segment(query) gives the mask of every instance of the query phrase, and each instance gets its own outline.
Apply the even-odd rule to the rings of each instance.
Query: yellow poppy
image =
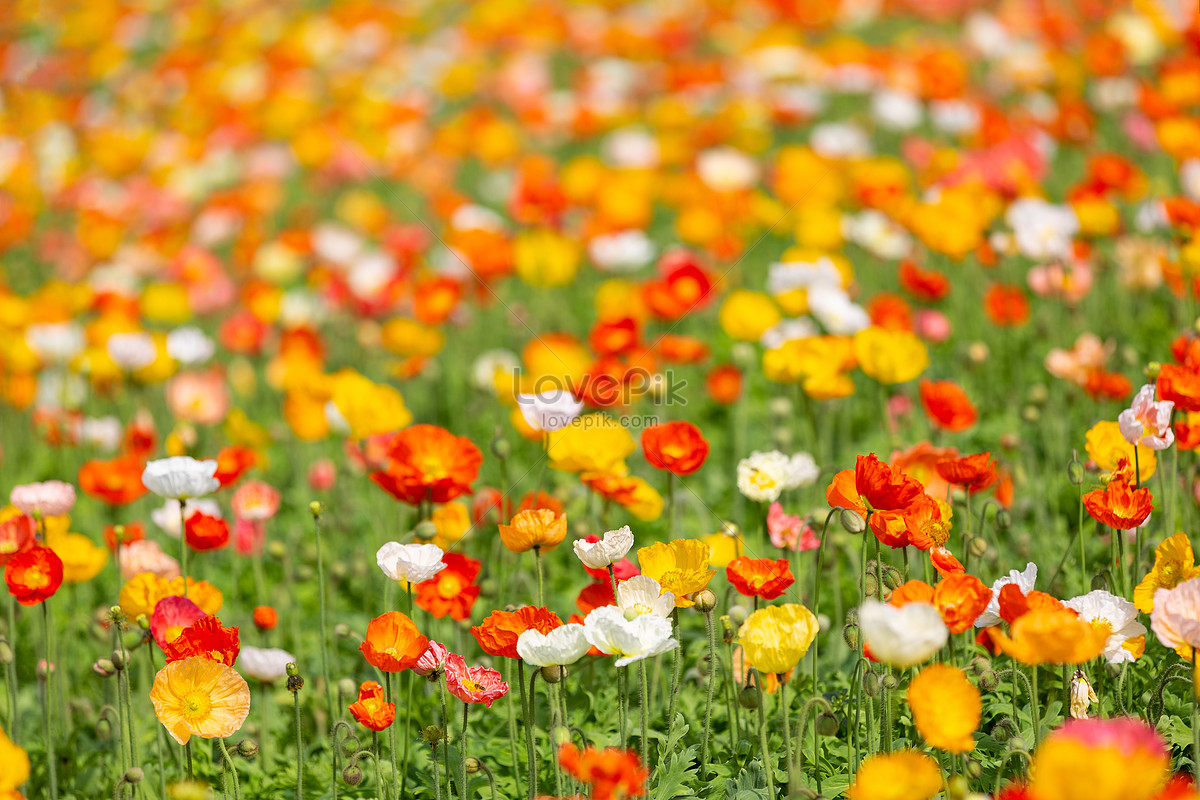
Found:
[[[150,695],[156,715],[174,739],[181,745],[186,744],[193,735],[203,738],[225,738],[238,731],[249,713],[250,693],[247,683],[231,666],[205,658],[195,657],[171,662],[156,675]]]
[[[1192,547],[1188,537],[1184,532],[1178,532],[1156,546],[1154,566],[1134,590],[1133,603],[1139,611],[1149,614],[1153,609],[1154,604],[1153,597],[1157,589],[1172,589],[1179,584],[1200,576],[1200,566],[1196,565]]]
[[[643,574],[656,579],[664,591],[670,591],[675,595],[677,608],[690,607],[695,604],[689,596],[707,587],[716,570],[709,569],[710,547],[702,541],[689,539],[678,539],[667,543],[658,543],[638,550],[638,561]]]
[[[933,664],[923,669],[911,682],[905,696],[912,711],[914,725],[926,743],[935,748],[953,753],[971,752],[975,746],[973,734],[980,724],[982,705],[979,690],[972,684],[961,669],[947,664]]]
[[[785,674],[796,667],[814,641],[819,629],[819,624],[814,614],[803,605],[789,603],[777,606],[769,606],[752,613],[738,630],[738,641],[753,666],[761,672],[779,675]]]
[[[1111,471],[1117,468],[1119,461],[1123,458],[1127,460],[1132,470],[1135,461],[1134,448],[1124,437],[1117,422],[1106,420],[1095,424],[1086,434],[1086,453],[1103,471]],[[1156,466],[1156,458],[1155,451],[1140,444],[1137,448],[1137,463],[1140,482],[1144,484],[1153,476]]]
[[[25,750],[10,740],[4,731],[0,728],[0,796],[8,792],[14,792],[29,779],[30,771],[30,761]]]
[[[903,383],[917,378],[929,365],[928,351],[924,343],[913,333],[906,331],[894,331],[872,326],[856,333],[853,338],[854,353],[863,372],[881,384],[888,385]]]

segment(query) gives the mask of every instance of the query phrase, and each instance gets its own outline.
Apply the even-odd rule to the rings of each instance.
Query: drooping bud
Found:
[[[104,678],[112,677],[117,671],[114,665],[110,660],[102,658],[93,663],[92,670],[98,675]]]
[[[815,724],[817,733],[822,736],[836,736],[840,727],[840,722],[836,716],[828,712],[823,712],[816,717]]]
[[[881,690],[880,680],[878,675],[872,671],[868,671],[863,674],[861,679],[863,691],[870,697],[874,698],[878,696]]]
[[[492,454],[498,459],[503,460],[508,458],[511,454],[511,444],[502,435],[498,434],[491,440],[490,447]]]
[[[144,772],[140,767],[134,766],[126,770],[122,779],[128,784],[138,784],[144,780]]]
[[[553,684],[559,682],[565,677],[566,673],[565,667],[557,665],[550,665],[541,668],[540,673],[543,680],[547,683]]]
[[[985,555],[988,549],[988,543],[984,538],[977,536],[973,536],[969,541],[967,546],[969,552],[973,558],[980,558]]]
[[[859,647],[859,627],[855,624],[848,624],[843,627],[843,638],[848,648],[856,651]]]
[[[890,672],[883,675],[880,680],[881,686],[889,691],[897,688],[899,684],[898,678]]]
[[[758,708],[758,694],[755,688],[747,686],[740,691],[738,699],[739,705],[743,708],[752,710]]]
[[[126,663],[126,657],[124,651],[117,649],[112,652],[110,659],[113,668],[119,671],[124,670]]]
[[[259,747],[258,743],[251,739],[243,739],[236,747],[237,754],[246,759],[253,759],[259,754]]]
[[[735,604],[729,608],[729,618],[733,624],[739,626],[745,622],[749,612],[745,607],[739,604]]]
[[[465,760],[464,767],[467,774],[476,774],[481,770],[482,766],[481,762],[476,757],[469,757]]]
[[[564,726],[556,726],[550,732],[552,740],[556,749],[571,741],[571,734],[570,729]]]
[[[1070,483],[1075,486],[1082,486],[1085,474],[1083,465],[1078,459],[1076,451],[1072,451],[1072,457],[1067,466],[1067,472]]]
[[[342,772],[342,779],[348,785],[354,787],[358,786],[363,781],[364,775],[363,771],[355,762],[345,767]]]
[[[1000,681],[996,672],[992,670],[987,670],[979,676],[979,687],[984,690],[989,692],[994,691],[999,687]]]
[[[867,524],[865,518],[853,510],[847,509],[843,509],[839,516],[841,525],[848,533],[855,534],[861,534],[866,530]]]

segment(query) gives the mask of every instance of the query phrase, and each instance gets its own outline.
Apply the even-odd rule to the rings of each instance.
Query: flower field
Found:
[[[0,568],[0,800],[489,800],[793,800],[1200,800],[1200,569],[1192,543],[1200,522],[1200,12],[1183,0],[288,0],[13,0],[0,4],[0,493]]]

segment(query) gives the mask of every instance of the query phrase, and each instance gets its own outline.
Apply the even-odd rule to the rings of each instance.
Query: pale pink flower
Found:
[[[119,561],[123,579],[129,580],[141,573],[150,572],[161,578],[172,579],[181,576],[180,567],[176,559],[164,552],[156,541],[149,539],[142,539],[122,546],[119,551]]]
[[[1052,349],[1045,359],[1045,367],[1053,375],[1082,387],[1087,384],[1089,373],[1096,369],[1103,368],[1115,348],[1115,344],[1111,342],[1104,342],[1092,333],[1084,333],[1079,336],[1071,350],[1066,350],[1059,348]]]
[[[413,669],[416,674],[425,677],[441,670],[446,665],[449,654],[445,646],[437,642],[430,641],[426,650],[417,661]]]
[[[236,518],[257,522],[270,520],[275,516],[279,508],[282,496],[278,490],[262,481],[258,480],[249,480],[241,485],[232,496],[231,503],[234,514]]]
[[[923,339],[935,344],[939,344],[947,340],[952,332],[951,324],[946,315],[939,311],[931,309],[924,309],[917,311],[914,320],[915,333]]]
[[[332,460],[326,458],[314,462],[310,465],[307,476],[308,485],[313,491],[329,491],[335,487],[337,475],[336,466]]]
[[[166,388],[166,399],[172,414],[179,420],[202,425],[213,425],[221,422],[227,415],[231,405],[230,389],[223,371],[218,367],[203,371],[194,370],[179,373],[168,382]]]
[[[1171,589],[1157,589],[1154,594],[1151,616],[1151,627],[1161,643],[1170,650],[1183,646],[1200,647],[1200,578],[1194,578]]]
[[[44,517],[53,517],[66,515],[73,509],[76,497],[74,487],[70,484],[56,480],[19,485],[11,489],[10,502],[21,512],[28,515],[40,514]]]
[[[232,534],[233,546],[236,552],[242,555],[248,555],[262,551],[265,542],[266,532],[264,523],[257,520],[242,518],[236,518]]]
[[[800,516],[786,514],[779,502],[773,502],[769,508],[767,518],[767,523],[770,539],[773,545],[778,548],[801,552],[816,549],[821,543],[813,531]]]
[[[1076,261],[1068,264],[1060,263],[1052,263],[1034,267],[1027,273],[1027,282],[1032,291],[1041,296],[1058,297],[1071,304],[1078,303],[1087,295],[1093,284],[1093,270],[1088,262]]]
[[[481,703],[490,708],[494,701],[508,692],[508,684],[502,680],[500,672],[484,667],[467,667],[462,657],[456,654],[452,654],[447,657],[445,664],[446,684],[450,693],[466,703]]]
[[[1114,749],[1127,757],[1141,751],[1165,760],[1168,754],[1164,741],[1156,731],[1140,719],[1132,717],[1115,717],[1110,719],[1091,718],[1067,720],[1052,736],[1072,740],[1094,750]]]
[[[1174,441],[1174,432],[1171,426],[1171,416],[1174,405],[1172,401],[1155,401],[1155,384],[1146,384],[1137,392],[1129,408],[1121,412],[1118,418],[1119,428],[1126,441],[1132,444],[1139,444],[1154,450],[1163,450],[1171,446]]]

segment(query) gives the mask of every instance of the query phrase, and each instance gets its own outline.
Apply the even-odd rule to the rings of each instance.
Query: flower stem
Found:
[[[304,759],[302,739],[301,717],[299,695],[299,691],[293,691],[296,752],[296,766],[297,770],[296,783],[296,800],[303,800],[303,767]],[[189,750],[189,774],[191,771],[191,763]]]
[[[1197,694],[1193,686],[1191,709],[1191,719],[1193,739],[1193,749],[1192,753],[1193,767],[1193,776],[1197,784],[1200,785],[1200,701],[1198,701]],[[1194,684],[1197,654],[1195,646],[1192,650],[1193,682]]]
[[[672,679],[668,715],[666,724],[668,733],[672,727],[675,715],[677,698],[682,672],[683,651],[681,646],[672,649]],[[675,634],[679,638],[679,610],[677,606],[672,612],[672,621]]]
[[[711,735],[711,714],[718,661],[715,643],[715,633],[711,610],[704,612],[705,618],[708,649],[709,671],[707,678],[705,711],[702,738],[702,749],[700,767],[700,778],[704,781],[708,760]]]
[[[448,694],[445,675],[443,670],[438,681],[441,707],[441,721],[443,736],[448,738],[450,725],[448,709]],[[442,753],[446,784],[445,789],[447,798],[450,798],[451,788],[450,783],[451,777],[448,747],[442,746]],[[515,754],[515,743],[512,748]]]
[[[533,549],[535,555],[538,592],[538,604],[543,607],[545,606],[544,595],[544,588],[543,569],[541,548],[535,545]]]
[[[775,800],[774,776],[773,763],[770,753],[768,732],[766,722],[764,696],[762,690],[762,675],[755,669],[755,684],[757,689],[760,744],[764,769],[766,776],[768,792],[767,794],[768,800]]]
[[[1038,674],[1039,670],[1037,665],[1030,666],[1031,678],[1030,702],[1033,726],[1033,734],[1035,749],[1039,746],[1041,738],[1041,724],[1039,706]]]
[[[16,642],[16,613],[17,599],[11,595],[7,611],[7,637],[9,646],[14,650],[14,654],[6,666],[9,713],[7,721],[11,740],[15,743],[19,742],[18,726],[19,718],[17,708],[17,698],[18,686],[15,654]]]
[[[648,680],[646,662],[644,658],[639,661],[640,671],[640,712],[641,734],[641,747],[640,754],[643,767],[649,770],[648,753],[648,711],[647,706],[648,694]]]
[[[189,578],[188,561],[188,554],[189,548],[186,539],[186,519],[185,512],[186,498],[178,498],[179,505],[180,523],[179,533],[181,558],[180,563],[181,573],[183,577],[184,583],[183,587],[184,591],[183,595],[186,600],[188,597],[188,582]]]
[[[467,800],[469,793],[469,787],[467,769],[468,722],[470,704],[463,701],[462,729],[459,744],[461,767],[461,777],[460,794],[463,800]]]
[[[531,798],[537,795],[537,774],[534,753],[531,702],[527,695],[524,673],[523,660],[518,658],[518,683],[524,723],[528,766],[528,796]]]
[[[218,737],[216,739],[224,759],[226,766],[232,774],[235,800],[240,800],[241,796],[239,778],[237,772],[236,766],[228,751],[225,743],[222,738]]]
[[[43,731],[49,779],[49,787],[51,800],[57,800],[58,795],[57,770],[51,710],[53,703],[53,679],[54,671],[52,667],[50,628],[47,600],[41,603],[46,667],[45,691],[43,695]]]
[[[730,753],[735,752],[738,737],[739,715],[735,701],[736,690],[734,686],[735,680],[733,668],[733,653],[732,642],[726,642],[726,652],[728,667],[724,681],[728,716],[728,727],[730,742]]]
[[[189,782],[194,780],[194,770],[192,752],[192,744],[190,739],[184,746],[187,774],[187,778]]]
[[[266,683],[260,683],[260,719],[259,764],[264,774],[270,775],[271,770],[271,763],[269,747],[270,733],[270,693]]]
[[[330,715],[333,716],[334,706],[329,668],[327,625],[326,584],[323,558],[320,513],[314,513],[313,516],[317,558],[317,567],[320,641],[322,672]]]
[[[156,737],[156,757],[158,777],[159,793],[159,798],[167,798],[166,790],[163,735],[163,725],[154,725]],[[151,674],[156,673],[156,668],[154,656],[154,648],[146,645],[145,649],[147,657],[150,662]]]
[[[780,673],[778,677],[780,684],[779,712],[783,733],[785,752],[785,763],[789,785],[798,785],[794,772],[792,743],[789,718],[790,714],[786,675]]]
[[[666,478],[666,495],[668,520],[668,541],[676,539],[676,507],[675,484],[675,474],[668,470]]]
[[[400,797],[399,787],[402,780],[397,757],[396,736],[396,726],[394,722],[389,728],[389,748],[393,771],[393,782],[397,789],[397,793],[396,797]],[[386,702],[391,703],[395,702],[392,689],[392,672],[384,672],[385,684],[385,694]]]
[[[438,774],[438,761],[437,742],[431,742],[431,763],[433,775],[433,779],[435,794],[435,800],[441,800],[442,796],[440,781]],[[383,796],[383,792],[381,788],[380,794]],[[445,746],[442,747],[443,751],[446,750]],[[377,768],[378,770],[378,760],[376,760]]]

